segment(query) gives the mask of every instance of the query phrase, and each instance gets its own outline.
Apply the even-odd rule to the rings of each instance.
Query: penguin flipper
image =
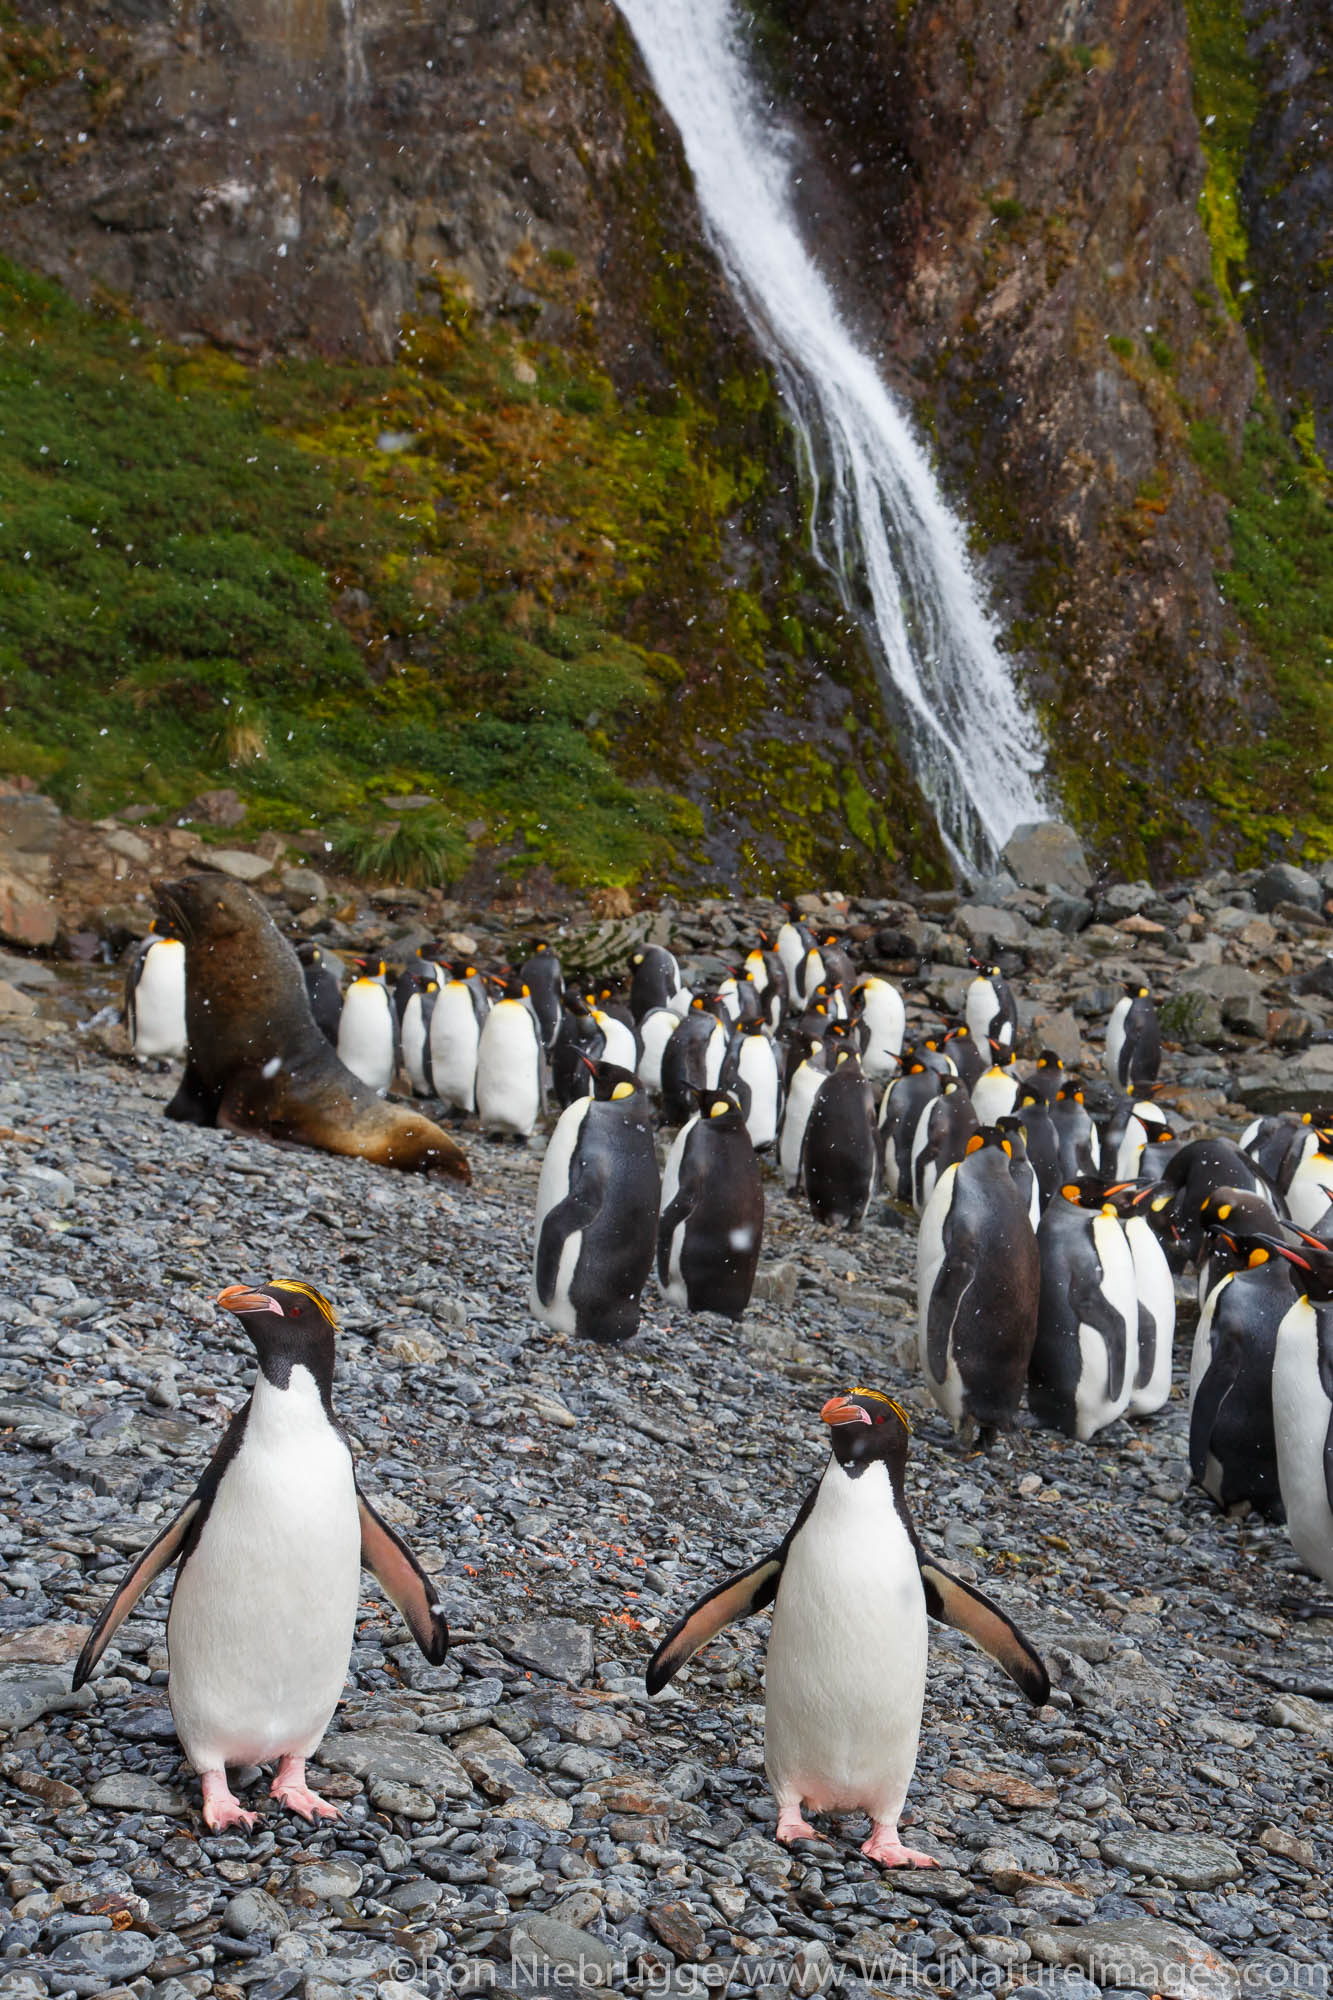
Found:
[[[203,1495],[197,1489],[177,1516],[142,1552],[98,1617],[80,1653],[74,1669],[72,1688],[77,1691],[89,1678],[115,1632],[153,1581],[179,1557],[191,1525],[203,1504]]]
[[[569,1192],[548,1211],[542,1222],[534,1268],[534,1288],[543,1306],[550,1306],[554,1298],[563,1247],[568,1237],[584,1229],[600,1211],[603,1199],[601,1180],[584,1165],[576,1167]]]
[[[729,1579],[699,1599],[666,1636],[652,1656],[645,1673],[645,1683],[650,1696],[659,1692],[694,1653],[726,1626],[767,1606],[775,1597],[785,1558],[785,1548],[770,1554],[752,1569]]]
[[[1222,1406],[1235,1383],[1238,1371],[1239,1351],[1232,1343],[1222,1343],[1214,1354],[1198,1385],[1190,1415],[1188,1451],[1193,1481],[1202,1487],[1211,1439]]]
[[[1050,1683],[1047,1668],[1029,1641],[996,1604],[930,1560],[921,1559],[920,1569],[928,1614],[937,1620],[964,1632],[1000,1664],[1026,1697],[1036,1706],[1043,1706],[1050,1698]]]
[[[1070,1300],[1078,1321],[1092,1327],[1104,1340],[1107,1358],[1107,1394],[1113,1402],[1120,1396],[1124,1384],[1128,1346],[1128,1329],[1122,1315],[1112,1307],[1100,1287],[1092,1282],[1077,1279],[1070,1285]]]
[[[448,1626],[437,1601],[436,1589],[413,1554],[358,1490],[362,1565],[373,1573],[384,1592],[400,1612],[419,1647],[430,1664],[439,1665],[446,1656],[449,1641]]]
[[[930,1297],[927,1316],[927,1358],[931,1377],[936,1384],[943,1384],[947,1376],[950,1339],[965,1297],[978,1275],[971,1256],[959,1254],[955,1243],[953,1257],[945,1251],[945,1268],[939,1275]]]

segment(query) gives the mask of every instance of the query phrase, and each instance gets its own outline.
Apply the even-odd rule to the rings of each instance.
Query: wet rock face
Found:
[[[1092,0],[1076,8],[1051,0],[1010,8],[963,0],[899,7],[894,0],[784,0],[781,65],[819,161],[804,191],[827,256],[840,256],[845,297],[934,429],[944,461],[991,550],[1002,613],[1041,648],[1037,690],[1056,697],[1055,757],[1101,772],[1109,760],[1160,778],[1201,734],[1214,741],[1244,678],[1244,662],[1229,659],[1213,572],[1227,561],[1225,511],[1190,459],[1187,425],[1205,418],[1236,436],[1256,386],[1243,336],[1216,298],[1198,202],[1204,178],[1183,11],[1173,0]]]
[[[82,296],[100,286],[125,295],[169,334],[202,336],[243,352],[392,353],[400,321],[437,264],[462,273],[486,306],[527,317],[543,306],[523,281],[526,267],[551,252],[584,260],[599,226],[589,182],[606,138],[584,80],[601,76],[615,31],[613,12],[593,4],[549,5],[503,0],[421,9],[390,0],[339,6],[328,0],[228,0],[204,10],[118,0],[99,11],[29,0],[17,10],[32,28],[56,27],[64,43],[68,82],[24,98],[25,140],[4,163],[3,243],[8,253],[47,271]],[[78,69],[105,82],[92,94],[76,78]]]
[[[1250,29],[1248,52],[1255,63],[1260,102],[1241,187],[1253,271],[1265,306],[1252,322],[1277,399],[1297,408],[1306,403],[1313,417],[1316,443],[1326,460],[1333,451],[1333,309],[1327,277],[1333,255],[1333,145],[1329,117],[1329,49],[1333,42],[1333,7],[1328,0],[1291,0],[1279,11],[1250,0],[1244,10]]]

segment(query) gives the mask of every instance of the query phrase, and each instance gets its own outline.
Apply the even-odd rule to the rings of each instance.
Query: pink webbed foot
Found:
[[[870,1837],[863,1843],[860,1851],[870,1859],[887,1868],[909,1867],[920,1868],[935,1868],[941,1866],[936,1858],[924,1852],[904,1846],[898,1838],[896,1825],[874,1824]]]
[[[221,1832],[237,1826],[249,1829],[256,1825],[257,1815],[242,1808],[228,1786],[224,1770],[202,1772],[203,1814],[205,1825],[214,1832]]]
[[[788,1844],[797,1839],[821,1839],[817,1831],[804,1819],[798,1806],[785,1806],[780,1808],[775,1838],[781,1843]]]
[[[291,1756],[284,1756],[280,1761],[278,1769],[270,1788],[271,1795],[285,1808],[310,1822],[323,1818],[336,1819],[341,1817],[340,1809],[307,1788],[305,1784],[305,1760]]]

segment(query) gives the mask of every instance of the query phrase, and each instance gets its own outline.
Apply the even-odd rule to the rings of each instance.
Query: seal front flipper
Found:
[[[176,1093],[165,1109],[165,1116],[175,1121],[210,1126],[215,1124],[223,1091],[208,1084],[192,1061],[188,1061]]]
[[[358,1490],[357,1496],[361,1529],[361,1563],[374,1574],[382,1589],[400,1612],[427,1661],[438,1666],[446,1656],[449,1640],[447,1623],[437,1601],[436,1589],[412,1553]]]
[[[929,1615],[964,1632],[1005,1669],[1009,1676],[1034,1705],[1043,1706],[1050,1697],[1050,1681],[1044,1663],[1024,1635],[989,1599],[923,1556],[919,1565]]]
[[[682,1665],[709,1640],[728,1625],[769,1605],[774,1599],[783,1567],[784,1551],[775,1551],[750,1570],[731,1578],[697,1601],[657,1648],[644,1674],[648,1694],[655,1695],[671,1680]]]
[[[190,1527],[202,1505],[202,1494],[197,1490],[175,1518],[142,1553],[103,1610],[88,1636],[75,1665],[72,1687],[76,1691],[86,1682],[115,1632],[149,1586],[180,1554]]]

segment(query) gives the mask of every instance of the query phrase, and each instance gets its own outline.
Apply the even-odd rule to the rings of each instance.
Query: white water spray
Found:
[[[617,0],[686,151],[707,233],[777,378],[800,443],[812,492],[811,515],[814,552],[833,574],[845,607],[867,629],[888,710],[905,735],[907,756],[956,860],[991,861],[1018,823],[1050,817],[1035,785],[1043,760],[1037,729],[1014,684],[966,550],[964,531],[939,494],[928,460],[867,356],[857,345],[799,233],[789,194],[791,143],[761,103],[748,70],[732,0]]]

